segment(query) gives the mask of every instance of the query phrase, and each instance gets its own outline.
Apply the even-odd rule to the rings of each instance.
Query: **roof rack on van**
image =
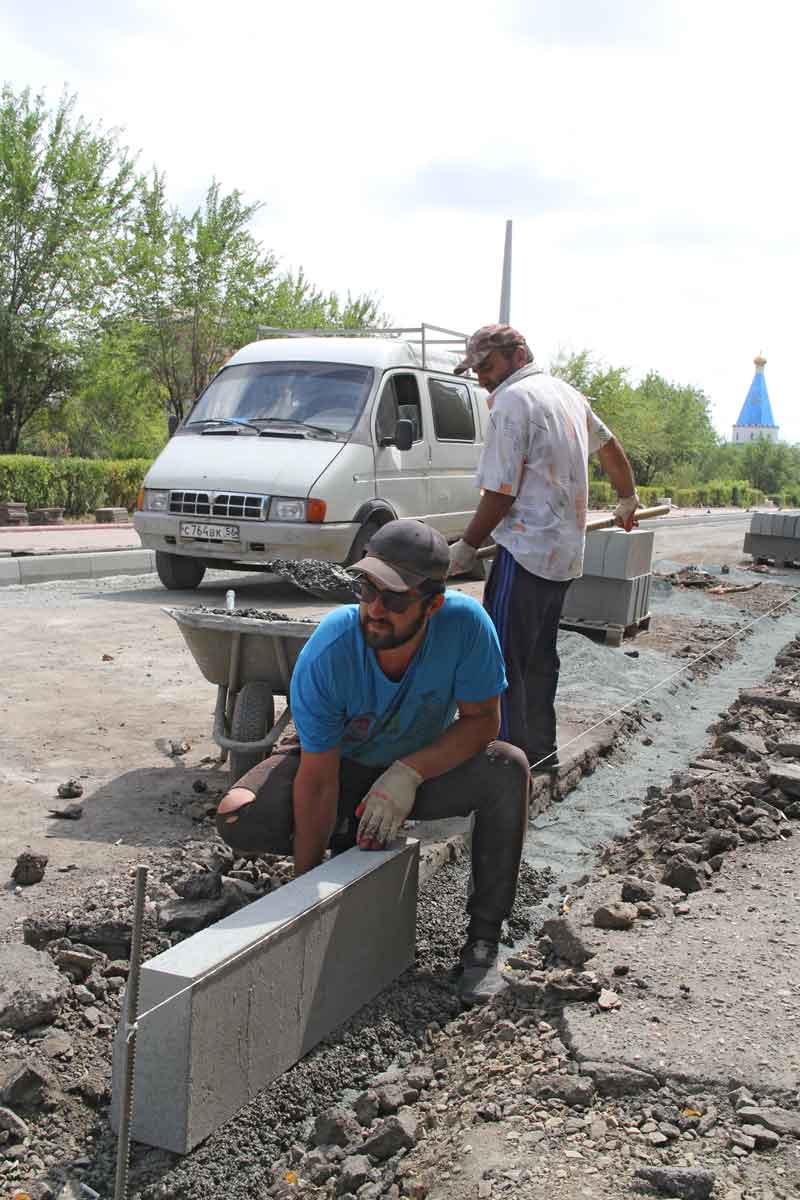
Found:
[[[257,337],[389,337],[420,345],[421,350],[422,368],[426,368],[426,348],[433,346],[446,346],[461,356],[466,353],[466,346],[470,335],[423,322],[420,326],[411,327],[301,328],[285,328],[259,325],[257,329]],[[438,337],[433,335],[447,335]]]

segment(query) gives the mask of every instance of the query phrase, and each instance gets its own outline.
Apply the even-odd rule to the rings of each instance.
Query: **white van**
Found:
[[[394,517],[423,518],[452,541],[462,534],[478,502],[475,475],[487,417],[486,395],[473,380],[453,375],[453,368],[463,355],[465,336],[425,324],[415,330],[383,331],[377,336],[298,336],[302,331],[252,342],[233,355],[210,383],[146,475],[133,522],[144,546],[155,550],[159,577],[167,588],[196,588],[208,566],[254,569],[274,558],[297,559],[314,558],[347,564],[359,558],[373,531]]]

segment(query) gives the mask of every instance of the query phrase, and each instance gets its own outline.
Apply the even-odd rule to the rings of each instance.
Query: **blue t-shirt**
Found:
[[[478,601],[459,592],[447,591],[443,606],[430,618],[423,641],[400,681],[392,681],[382,672],[373,649],[368,647],[361,631],[358,605],[343,606],[326,615],[299,655],[291,680],[291,711],[303,750],[316,753],[340,747],[343,756],[371,766],[385,766],[430,744],[451,724],[459,702],[479,702],[500,694],[507,686],[502,652],[493,623]]]

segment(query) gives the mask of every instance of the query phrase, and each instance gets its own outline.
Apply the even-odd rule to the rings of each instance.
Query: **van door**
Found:
[[[376,497],[387,501],[399,517],[425,518],[429,511],[429,479],[430,453],[421,401],[419,376],[414,372],[398,370],[385,373],[379,397],[374,409],[373,428],[375,455]],[[394,436],[397,419],[411,419],[414,426],[414,440],[410,450],[401,453],[394,445],[381,444]]]
[[[446,376],[440,377],[430,375],[427,381],[432,423],[430,479],[431,523],[450,539],[462,535],[478,503],[479,495],[475,479],[482,440],[474,393],[467,383]]]

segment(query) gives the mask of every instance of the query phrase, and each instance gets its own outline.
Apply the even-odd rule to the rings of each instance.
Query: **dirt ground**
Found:
[[[166,605],[223,605],[225,590],[235,587],[238,605],[274,609],[299,617],[321,618],[328,607],[267,576],[210,572],[197,594],[168,594],[153,576],[111,578],[97,582],[65,582],[1,589],[0,598],[4,639],[3,689],[0,693],[0,774],[6,818],[0,831],[0,879],[8,880],[17,855],[26,847],[47,853],[51,859],[45,881],[34,890],[18,892],[7,882],[0,891],[0,931],[7,931],[37,906],[65,903],[92,879],[123,871],[135,864],[143,848],[177,845],[197,831],[198,807],[211,807],[227,785],[227,770],[213,761],[218,752],[211,738],[215,688],[202,677],[174,621],[162,611]],[[766,577],[758,590],[718,599],[721,619],[692,642],[692,618],[671,614],[635,643],[681,656],[691,644],[699,651],[738,614],[762,610],[774,590]],[[729,518],[697,530],[687,553],[686,528],[656,527],[656,558],[674,561],[736,561],[749,517]],[[59,784],[74,777],[84,786],[84,816],[75,823],[50,817]],[[467,582],[462,589],[480,598],[483,585]],[[183,755],[171,754],[172,742],[190,747]],[[192,787],[198,780],[207,787],[201,795]],[[602,695],[595,695],[592,708],[602,708]]]

